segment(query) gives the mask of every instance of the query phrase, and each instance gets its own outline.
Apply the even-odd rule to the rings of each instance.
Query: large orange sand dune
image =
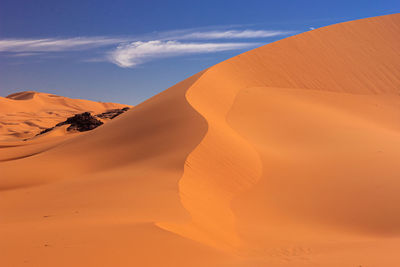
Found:
[[[301,266],[400,266],[400,232],[400,109],[400,14],[395,14],[334,25],[294,36],[248,52],[223,62],[195,75],[137,106],[133,110],[94,130],[62,141],[52,146],[46,140],[25,146],[0,148],[0,247],[0,266]]]

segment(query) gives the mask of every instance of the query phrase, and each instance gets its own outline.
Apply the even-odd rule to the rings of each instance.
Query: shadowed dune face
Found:
[[[20,92],[9,95],[5,98],[16,100],[24,100],[33,99],[33,98],[36,94],[36,92],[32,91],[26,91],[24,92]]]
[[[7,256],[0,263],[18,265],[24,257],[41,266],[91,266],[108,266],[114,257],[119,266],[141,265],[146,266],[220,266],[399,266],[398,256],[400,224],[399,193],[400,119],[400,15],[396,14],[334,25],[291,37],[248,52],[214,66],[174,86],[100,128],[73,138],[0,149],[2,159],[16,159],[1,162],[0,188],[7,189],[1,192],[0,213],[4,215],[0,226],[1,235],[6,237],[0,243]],[[24,239],[19,243],[7,242],[15,234],[31,237],[34,243]],[[54,245],[51,255],[46,254],[46,241]],[[153,260],[142,255],[160,255]],[[72,246],[68,254],[62,246]],[[140,252],[132,259],[131,250]],[[30,157],[15,158],[29,152]],[[39,229],[39,233],[33,232],[31,228]]]
[[[261,227],[273,232],[281,227],[283,223],[287,224],[287,232],[301,224],[310,228],[312,233],[317,233],[319,229],[383,236],[400,235],[400,218],[399,207],[392,204],[399,202],[400,182],[398,178],[400,167],[397,163],[397,159],[400,155],[400,126],[397,121],[400,115],[400,97],[391,95],[359,95],[328,92],[259,87],[245,89],[240,92],[228,117],[230,125],[256,147],[263,163],[263,173],[258,185],[236,199],[233,206],[244,225],[257,222]],[[257,115],[261,113],[265,114],[261,120]]]
[[[203,118],[195,112],[185,100],[185,89],[202,74],[200,73],[167,90],[163,93],[145,102],[123,116],[117,118],[101,127],[68,141],[59,142],[50,149],[45,149],[45,153],[35,153],[35,151],[50,145],[46,144],[41,145],[32,144],[27,146],[14,148],[14,154],[29,150],[35,157],[28,157],[22,161],[8,161],[4,162],[5,177],[15,177],[11,179],[3,179],[0,183],[10,183],[23,184],[25,179],[29,179],[33,181],[51,182],[60,178],[70,177],[75,175],[97,173],[133,165],[137,166],[144,165],[156,169],[153,165],[147,162],[160,162],[154,165],[166,173],[178,171],[183,168],[185,158],[203,136],[207,128]],[[22,164],[29,166],[36,166],[42,162],[50,164],[53,168],[38,168],[32,167],[29,172],[17,168]],[[68,169],[69,174],[63,174],[62,169]],[[171,109],[172,106],[177,108]]]

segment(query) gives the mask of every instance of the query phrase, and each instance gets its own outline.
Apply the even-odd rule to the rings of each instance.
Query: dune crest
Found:
[[[215,86],[222,86],[217,79],[209,79],[209,73],[215,69],[209,69],[187,90],[186,97],[191,106],[206,119],[208,126],[208,132],[194,151],[189,155],[185,163],[184,175],[179,182],[180,197],[183,205],[190,214],[192,220],[189,225],[164,226],[168,229],[210,245],[234,250],[241,245],[235,229],[235,217],[230,208],[232,199],[241,192],[255,185],[261,173],[261,163],[257,153],[253,147],[227,124],[226,116],[231,107],[238,92],[234,90],[235,86],[228,83],[229,79],[219,72],[218,79],[224,80],[224,85],[229,87],[230,91],[215,91]]]

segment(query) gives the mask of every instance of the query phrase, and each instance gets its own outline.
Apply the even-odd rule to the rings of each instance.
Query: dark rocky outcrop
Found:
[[[68,124],[70,124],[71,125],[67,128],[67,132],[68,131],[76,130],[81,132],[86,131],[92,130],[104,123],[97,119],[88,112],[84,112],[84,113],[74,115],[73,117],[70,117],[65,121],[57,124],[56,127]]]
[[[96,117],[103,119],[112,119],[125,112],[126,111],[127,111],[131,108],[127,107],[125,107],[121,109],[112,109],[100,114],[96,115]]]
[[[103,124],[104,123],[93,116],[88,112],[84,112],[84,113],[74,115],[74,116],[67,118],[67,120],[63,122],[56,124],[56,126],[42,130],[38,135],[40,135],[48,132],[59,126],[66,125],[70,124],[70,125],[67,129],[67,131],[72,131],[74,130],[82,132],[92,130],[99,126]]]
[[[50,127],[52,128],[47,128],[38,133],[36,136],[46,133],[54,129],[56,127]],[[23,140],[27,140],[29,139],[25,139]]]
[[[53,127],[42,130],[37,136],[48,132],[59,126],[66,125],[70,124],[66,131],[77,131],[82,132],[92,130],[103,124],[103,122],[96,118],[107,119],[112,119],[116,117],[130,109],[129,107],[125,107],[121,109],[112,109],[100,114],[92,116],[90,112],[86,112],[69,117],[66,121],[58,123]]]

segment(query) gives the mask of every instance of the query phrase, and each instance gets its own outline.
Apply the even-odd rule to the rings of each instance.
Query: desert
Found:
[[[330,267],[345,266],[400,266],[400,230],[400,70],[400,13],[339,23],[291,36],[246,52],[212,66],[184,80],[135,106],[76,99],[31,91],[21,92],[0,98],[0,266],[78,267],[82,266],[252,266],[326,266]],[[88,112],[104,123],[88,131],[67,131],[68,125],[61,125],[39,136],[40,132],[83,112]],[[129,107],[115,117],[100,114]]]

